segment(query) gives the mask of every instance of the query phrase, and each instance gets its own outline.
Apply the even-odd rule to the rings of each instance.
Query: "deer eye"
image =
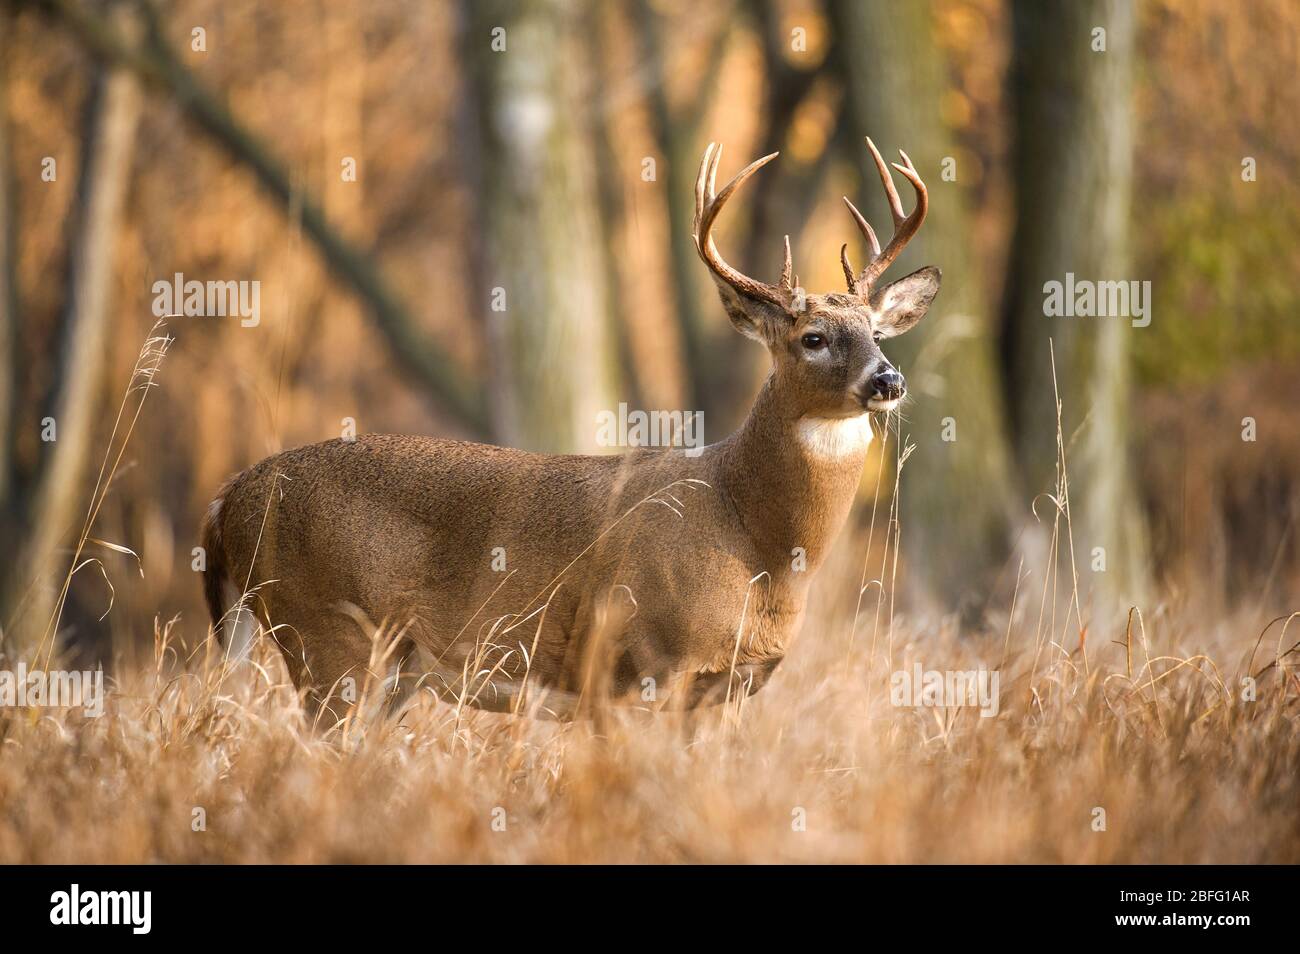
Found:
[[[880,343],[884,338],[883,334],[879,331],[875,331],[872,335],[873,341],[876,343]]]
[[[801,344],[806,348],[810,350],[818,350],[826,346],[826,338],[820,334],[810,332],[803,335],[801,339]]]

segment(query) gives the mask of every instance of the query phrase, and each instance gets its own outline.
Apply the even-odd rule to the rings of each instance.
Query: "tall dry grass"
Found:
[[[1295,862],[1300,860],[1298,682],[1283,653],[1280,622],[1261,640],[1243,621],[1206,626],[1157,612],[1125,635],[1094,630],[1085,646],[1036,645],[1017,622],[1005,633],[970,634],[899,619],[871,653],[868,632],[849,645],[852,600],[827,599],[769,687],[740,706],[690,716],[623,712],[601,722],[552,723],[459,710],[424,696],[398,720],[356,716],[330,732],[310,729],[272,649],[261,643],[250,666],[231,673],[208,642],[176,623],[158,626],[154,667],[122,674],[103,718],[85,719],[78,710],[0,709],[0,860],[7,862],[1128,862]],[[973,710],[904,709],[891,706],[887,674],[916,662],[938,669],[1001,665],[1001,712],[983,719]],[[1259,673],[1257,700],[1242,701],[1240,676]],[[1105,810],[1105,831],[1094,830],[1097,807]]]

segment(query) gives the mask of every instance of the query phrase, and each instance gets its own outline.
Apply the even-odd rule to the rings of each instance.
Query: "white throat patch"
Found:
[[[821,459],[838,459],[864,452],[874,438],[869,414],[865,412],[857,417],[841,418],[801,418],[796,425],[797,439],[811,456]]]

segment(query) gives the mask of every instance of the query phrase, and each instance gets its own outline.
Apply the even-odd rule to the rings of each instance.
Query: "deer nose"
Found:
[[[886,368],[875,375],[872,379],[872,384],[876,396],[886,400],[895,400],[903,397],[906,389],[905,381],[901,373],[892,368]]]

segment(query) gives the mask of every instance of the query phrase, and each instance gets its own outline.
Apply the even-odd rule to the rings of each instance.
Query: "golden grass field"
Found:
[[[878,624],[870,598],[853,633],[856,584],[847,565],[818,582],[819,599],[803,635],[770,685],[743,704],[693,715],[625,711],[599,722],[557,723],[459,710],[425,696],[399,719],[357,716],[327,732],[308,726],[273,649],[263,640],[254,665],[230,673],[193,623],[165,625],[157,632],[155,664],[122,675],[103,718],[86,719],[76,710],[0,709],[0,862],[884,862],[1243,863],[1300,861],[1298,680],[1283,654],[1297,630],[1277,621],[1262,640],[1254,619],[1205,626],[1158,611],[1114,632],[1092,631],[1083,645],[1061,645],[1034,610],[1019,612],[1011,628],[982,635],[931,628],[883,613]],[[974,710],[900,709],[890,703],[888,674],[918,660],[927,668],[1001,667],[1001,712],[983,719]],[[1241,676],[1259,673],[1256,701],[1243,702]],[[1105,831],[1094,831],[1095,808],[1105,809]],[[196,807],[205,811],[204,831],[193,831]]]

